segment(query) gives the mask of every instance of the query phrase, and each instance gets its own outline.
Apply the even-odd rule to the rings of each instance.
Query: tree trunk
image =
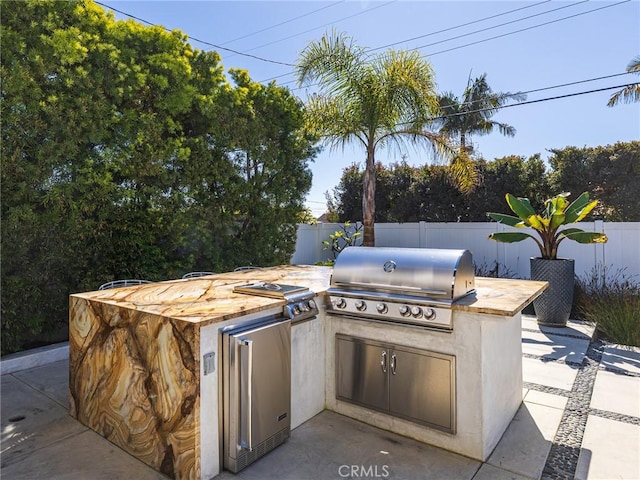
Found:
[[[374,146],[370,143],[367,148],[367,154],[366,167],[364,172],[363,185],[363,225],[364,229],[363,240],[363,246],[375,246],[375,234],[374,230],[375,208],[375,189],[376,185],[375,176]]]

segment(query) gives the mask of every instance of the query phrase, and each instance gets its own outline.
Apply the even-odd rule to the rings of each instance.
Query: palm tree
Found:
[[[485,73],[472,81],[470,76],[461,100],[450,91],[438,96],[441,117],[436,119],[435,124],[439,126],[439,132],[444,135],[459,138],[459,150],[452,162],[449,173],[455,183],[462,192],[469,192],[476,186],[478,175],[472,160],[473,146],[468,144],[469,136],[474,135],[486,135],[498,128],[501,134],[509,136],[515,136],[515,128],[507,124],[498,122],[491,119],[506,103],[512,100],[520,101],[526,99],[526,95],[519,93],[511,93],[493,92],[487,82]]]
[[[628,85],[621,90],[612,95],[607,105],[610,107],[614,106],[622,102],[627,103],[636,102],[640,101],[640,83],[636,83]],[[626,69],[627,72],[632,73],[630,72],[640,73],[640,56],[636,56],[628,65]]]
[[[344,146],[352,142],[360,143],[366,149],[366,162],[363,183],[363,222],[364,228],[363,245],[375,246],[374,226],[375,210],[375,155],[378,148],[383,148],[391,143],[399,146],[408,141],[416,145],[424,141],[432,146],[436,152],[444,153],[449,148],[445,136],[426,131],[424,127],[436,113],[438,107],[433,68],[417,51],[398,51],[392,50],[376,55],[367,54],[366,49],[357,46],[350,37],[335,32],[325,35],[318,41],[310,42],[301,53],[296,66],[297,79],[300,86],[316,82],[320,93],[310,95],[306,103],[310,128],[333,147]]]
[[[439,101],[441,116],[437,121],[440,126],[440,133],[453,136],[459,136],[461,152],[473,153],[473,147],[467,144],[469,135],[486,135],[493,132],[496,127],[504,136],[514,136],[516,131],[514,127],[504,123],[497,122],[490,119],[497,113],[499,109],[512,100],[521,101],[526,99],[526,95],[519,93],[513,93],[493,92],[487,82],[486,73],[472,81],[470,76],[461,100],[451,92],[447,92],[439,96]]]

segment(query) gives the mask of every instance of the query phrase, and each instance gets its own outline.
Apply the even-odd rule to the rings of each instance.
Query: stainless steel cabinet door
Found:
[[[336,394],[337,398],[350,401],[381,410],[388,410],[389,406],[388,364],[389,356],[389,350],[352,338],[342,338],[338,336],[336,340]]]
[[[399,416],[426,424],[453,433],[455,432],[455,357],[451,356],[427,352],[422,353],[397,348],[390,351],[389,365],[390,381],[390,413]]]

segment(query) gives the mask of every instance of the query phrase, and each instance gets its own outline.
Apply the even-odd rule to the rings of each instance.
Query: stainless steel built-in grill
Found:
[[[328,291],[331,302],[328,308],[330,313],[370,320],[394,322],[448,330],[452,329],[452,316],[451,305],[456,301],[475,292],[475,281],[472,254],[467,250],[407,248],[367,247],[350,247],[341,252],[335,263],[330,287]]]

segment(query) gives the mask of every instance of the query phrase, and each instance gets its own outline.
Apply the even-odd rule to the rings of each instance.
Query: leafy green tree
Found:
[[[364,245],[371,246],[375,244],[374,234],[376,173],[376,151],[390,143],[401,144],[407,141],[413,143],[424,142],[441,149],[447,144],[441,136],[425,130],[425,126],[437,111],[437,99],[432,65],[416,51],[390,51],[377,55],[371,55],[366,49],[356,46],[351,39],[343,34],[324,34],[320,40],[309,43],[301,53],[296,68],[299,85],[306,85],[313,81],[320,87],[320,93],[311,95],[306,103],[310,129],[320,137],[325,139],[334,146],[344,146],[351,142],[359,143],[367,151],[363,182],[363,203]]]
[[[4,2],[2,20],[2,170],[2,235],[3,269],[2,274],[3,350],[43,330],[66,322],[68,294],[74,291],[93,289],[106,280],[134,276],[158,279],[166,273],[175,241],[182,235],[175,226],[177,197],[171,194],[178,177],[174,167],[180,156],[181,133],[173,117],[189,108],[192,91],[189,84],[191,51],[182,35],[129,22],[117,22],[92,2]]]
[[[640,221],[640,199],[637,194],[640,189],[640,140],[631,142],[620,142],[613,145],[595,147],[552,149],[552,156],[548,159],[552,169],[550,180],[553,191],[560,192],[566,191],[573,192],[587,191],[593,197],[599,200],[598,206],[594,209],[593,214],[608,221]]]
[[[342,176],[338,184],[333,190],[332,195],[329,196],[328,206],[330,211],[335,211],[338,217],[336,221],[345,222],[351,219],[358,219],[362,218],[362,210],[363,174],[358,164],[355,163],[343,169]]]
[[[486,212],[498,209],[499,213],[509,213],[508,205],[504,202],[505,195],[511,191],[519,197],[527,197],[536,211],[541,210],[545,202],[552,194],[550,187],[546,166],[540,155],[536,154],[528,158],[513,155],[488,161],[481,160],[477,162],[478,170],[482,178],[481,185],[475,190],[471,204],[470,221],[487,221]]]
[[[192,269],[218,270],[249,263],[264,265],[287,262],[295,244],[295,223],[311,181],[306,162],[313,157],[315,139],[303,135],[303,106],[285,89],[253,83],[246,74],[234,73],[235,88],[227,82],[217,53],[193,50],[181,33],[115,19],[91,1],[45,1],[3,2],[2,20],[0,114],[2,141],[1,145],[2,341],[3,353],[28,345],[46,330],[66,325],[69,293],[96,289],[100,284],[113,279],[137,277],[152,280],[175,278]]]
[[[640,101],[640,82],[631,84],[618,91],[613,94],[607,104],[610,107],[617,105],[620,103],[631,103]],[[640,56],[636,56],[627,66],[626,71],[630,73],[640,73]]]
[[[313,159],[318,151],[312,146],[316,139],[303,131],[304,119],[302,104],[286,89],[271,83],[267,86],[251,81],[246,70],[232,70],[231,74],[237,86],[233,93],[235,102],[234,119],[227,124],[227,132],[231,140],[232,149],[227,155],[240,175],[235,208],[236,221],[233,230],[232,240],[234,244],[233,254],[238,264],[274,265],[288,263],[295,247],[298,215],[304,210],[303,200],[311,185],[311,173],[307,162]]]

